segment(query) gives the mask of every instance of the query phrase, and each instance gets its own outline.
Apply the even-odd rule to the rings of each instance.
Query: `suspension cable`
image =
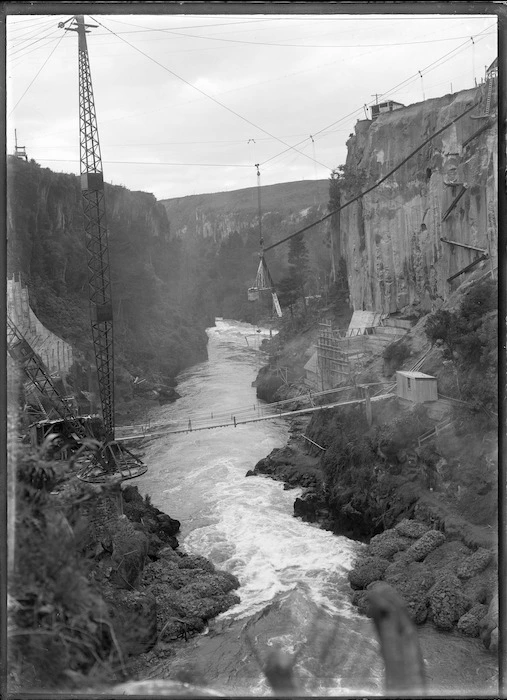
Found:
[[[261,258],[263,253],[263,247],[264,243],[262,231],[262,218],[261,195],[261,177],[260,173],[259,164],[254,164],[257,169],[257,191],[258,207],[259,229],[259,235],[260,251]]]
[[[295,232],[275,243],[265,248],[264,253],[272,249],[298,235],[303,233],[326,220],[360,199],[375,189],[386,180],[407,162],[411,158],[425,146],[434,138],[447,129],[474,109],[475,109],[480,102],[474,102],[470,107],[449,122],[431,135],[383,177],[370,187],[336,209],[327,214],[313,223]]]

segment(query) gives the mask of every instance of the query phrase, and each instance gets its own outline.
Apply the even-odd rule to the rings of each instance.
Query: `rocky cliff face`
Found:
[[[257,188],[252,187],[229,192],[206,194],[163,200],[170,221],[172,234],[183,237],[195,234],[204,238],[211,238],[218,243],[235,232],[245,237],[251,230],[257,234],[259,228]],[[313,221],[325,212],[328,196],[328,182],[324,180],[285,183],[261,187],[261,198],[262,226],[267,236],[274,235],[270,243],[282,237],[282,233],[291,232]]]
[[[183,273],[179,241],[171,237],[165,208],[150,193],[129,191],[125,188],[106,184],[106,200],[115,339],[115,384],[118,397],[132,397],[132,377],[139,376],[156,381],[172,380],[181,369],[206,358],[207,339],[205,328],[212,323],[199,299],[196,281]],[[31,310],[43,326],[72,347],[74,359],[81,358],[94,365],[88,305],[88,273],[79,178],[66,174],[57,174],[33,161],[27,162],[11,157],[8,162],[7,233],[7,271],[9,279],[15,276],[28,289]],[[30,339],[36,345],[44,339],[39,332]]]
[[[382,184],[357,202],[342,211],[337,246],[346,263],[351,302],[354,308],[386,312],[432,311],[447,298],[455,285],[466,279],[466,273],[459,275],[453,283],[447,280],[471,263],[484,251],[490,258],[480,264],[489,269],[497,264],[497,137],[494,89],[490,118],[473,118],[485,112],[486,90],[484,86],[416,104],[380,115],[376,121],[363,120],[356,123],[355,134],[349,139],[345,178],[342,191],[342,203],[368,188],[384,176],[430,136],[482,98],[481,104],[433,139]],[[444,242],[443,238],[472,247],[463,247]]]

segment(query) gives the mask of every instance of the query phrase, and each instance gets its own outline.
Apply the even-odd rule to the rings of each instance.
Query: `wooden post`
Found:
[[[424,665],[424,661],[419,645],[416,628],[409,617],[403,600],[393,587],[383,582],[378,584],[368,592],[370,607],[370,613],[374,623],[381,648],[381,652],[385,665],[385,693],[405,697],[409,695],[424,695],[426,684]]]

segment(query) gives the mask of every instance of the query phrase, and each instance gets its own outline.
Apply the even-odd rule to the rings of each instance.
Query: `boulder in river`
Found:
[[[406,552],[408,558],[414,561],[421,561],[431,552],[445,542],[445,535],[441,532],[437,530],[429,530],[411,545]]]
[[[389,561],[379,557],[365,557],[364,559],[360,559],[354,568],[349,572],[348,577],[350,584],[353,589],[364,589],[372,582],[382,579],[385,571],[389,565]]]
[[[470,602],[465,596],[460,582],[456,575],[445,573],[435,584],[429,593],[429,607],[432,620],[437,628],[443,630],[451,630],[457,622],[465,613],[470,606]]]
[[[488,607],[482,604],[476,604],[460,618],[457,625],[457,629],[463,634],[467,636],[475,637],[479,636],[480,630],[480,623],[487,613]]]

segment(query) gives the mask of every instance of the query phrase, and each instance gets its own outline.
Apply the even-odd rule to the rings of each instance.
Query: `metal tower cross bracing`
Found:
[[[70,432],[74,434],[76,438],[84,439],[90,436],[82,424],[76,417],[65,399],[56,387],[50,374],[39,355],[33,349],[11,318],[7,314],[7,350],[9,354],[23,371],[33,386],[51,401],[51,405],[68,426]]]
[[[87,28],[97,26],[84,23],[84,16],[76,16],[70,25],[64,29],[78,32],[79,66],[80,161],[81,184],[86,242],[88,257],[89,298],[92,334],[97,370],[103,421],[108,441],[114,441],[114,364],[113,321],[107,225],[102,164],[93,91],[86,36]]]

